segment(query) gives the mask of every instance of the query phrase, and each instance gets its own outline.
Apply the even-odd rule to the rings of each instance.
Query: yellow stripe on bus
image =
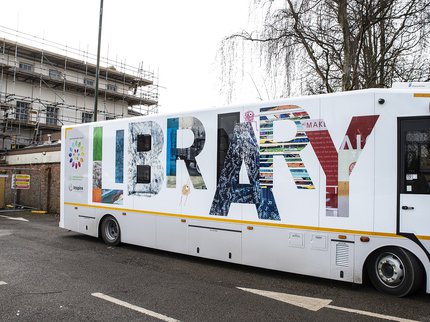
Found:
[[[414,97],[419,98],[430,98],[430,93],[414,93]]]
[[[155,215],[160,216],[182,218],[228,223],[246,225],[251,225],[271,227],[307,230],[320,231],[336,233],[344,233],[362,235],[367,235],[385,237],[403,238],[404,237],[393,233],[374,232],[354,230],[308,226],[294,225],[276,223],[266,222],[259,222],[243,220],[199,216],[180,214],[150,211],[132,209],[128,208],[120,208],[97,205],[83,204],[80,203],[64,202],[64,205],[79,207],[93,208],[117,211],[139,213],[149,215]],[[416,238],[424,240],[430,240],[430,236],[419,236]]]

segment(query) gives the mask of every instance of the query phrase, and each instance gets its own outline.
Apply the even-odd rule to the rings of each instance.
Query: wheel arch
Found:
[[[386,243],[373,248],[373,250],[368,253],[364,261],[362,262],[361,267],[362,280],[367,281],[365,282],[370,282],[369,278],[368,265],[372,257],[381,252],[385,249],[389,249],[390,247],[394,247],[399,248],[410,253],[415,256],[419,263],[421,267],[423,274],[424,283],[426,286],[426,292],[430,294],[430,281],[428,277],[430,276],[430,264],[428,259],[425,253],[420,249],[416,254],[415,251],[417,250],[409,248],[397,243]]]

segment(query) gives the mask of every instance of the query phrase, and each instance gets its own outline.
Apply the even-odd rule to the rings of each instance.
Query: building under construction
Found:
[[[57,136],[62,125],[89,122],[93,120],[96,71],[96,57],[84,51],[72,49],[61,45],[32,37],[28,37],[24,34],[21,40],[14,41],[0,38],[0,150],[4,151],[39,144],[44,141],[48,141]],[[100,64],[97,120],[104,120],[156,113],[158,106],[158,80],[154,72],[144,70],[141,65],[137,67],[128,66],[124,63],[101,58]],[[29,39],[32,41],[31,45],[24,41]]]

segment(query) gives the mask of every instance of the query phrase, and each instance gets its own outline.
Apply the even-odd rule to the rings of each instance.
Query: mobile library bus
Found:
[[[378,290],[402,297],[424,286],[430,294],[430,173],[430,87],[426,84],[401,84],[391,89],[373,89],[286,99],[277,101],[166,115],[154,115],[62,127],[61,204],[60,227],[103,239],[108,245],[116,245],[120,242],[230,262],[362,284],[365,273]]]

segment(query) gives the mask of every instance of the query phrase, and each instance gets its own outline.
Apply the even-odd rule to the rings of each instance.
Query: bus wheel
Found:
[[[373,253],[369,258],[367,263],[367,267],[370,279],[375,288],[382,292],[401,297],[403,297],[416,291],[422,284],[424,273],[420,261],[410,252],[402,248],[396,247],[385,247]]]
[[[111,246],[115,246],[119,244],[120,242],[120,227],[116,219],[112,216],[107,216],[102,219],[101,226],[101,236],[103,240],[107,245]]]

